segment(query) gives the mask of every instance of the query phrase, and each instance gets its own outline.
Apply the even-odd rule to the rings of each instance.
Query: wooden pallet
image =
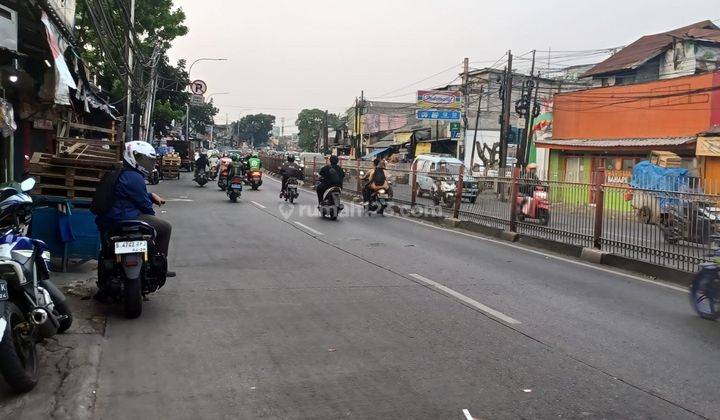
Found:
[[[70,187],[58,185],[46,185],[48,186],[38,185],[31,192],[31,194],[36,195],[59,197],[62,197],[70,199],[92,199],[95,193],[95,188],[74,187]]]
[[[121,144],[100,140],[72,138],[58,138],[57,156],[62,157],[79,160],[89,159],[107,161],[119,161],[121,150]]]

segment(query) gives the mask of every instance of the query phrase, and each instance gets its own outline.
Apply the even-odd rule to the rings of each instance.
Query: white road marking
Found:
[[[462,411],[464,415],[466,420],[474,420],[474,419],[471,415],[469,411],[470,410],[464,409]]]
[[[169,202],[192,202],[195,200],[183,198],[171,198],[164,201]]]
[[[263,205],[255,201],[251,201],[251,203],[262,209],[266,209],[267,208]]]
[[[450,296],[466,304],[471,306],[488,315],[506,323],[515,325],[520,324],[520,322],[511,317],[480,303],[458,292],[443,285],[418,274],[411,273],[410,276],[426,284],[436,290],[442,293]]]
[[[311,232],[318,236],[323,236],[324,234],[302,223],[295,221],[294,223]]]

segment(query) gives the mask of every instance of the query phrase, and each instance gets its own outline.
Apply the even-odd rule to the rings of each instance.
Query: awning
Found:
[[[394,133],[394,143],[397,144],[404,144],[410,142],[413,134],[412,132],[398,132]]]
[[[368,148],[374,148],[372,149],[383,148],[388,148],[395,145],[394,141],[392,140],[386,140],[382,141],[379,141],[375,143],[367,145]]]
[[[389,147],[385,147],[387,148],[382,148],[373,150],[373,152],[369,153],[361,158],[363,160],[371,160],[375,158],[377,156],[383,153],[389,149]]]
[[[608,151],[608,149],[635,150],[651,150],[659,147],[670,148],[692,148],[697,141],[697,137],[640,138],[600,139],[538,139],[535,147],[560,150],[585,150]]]

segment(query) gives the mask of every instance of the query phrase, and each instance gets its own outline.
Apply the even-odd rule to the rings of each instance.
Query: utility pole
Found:
[[[516,167],[522,168],[526,166],[527,162],[525,162],[526,148],[529,147],[530,131],[530,127],[533,116],[532,117],[533,105],[532,98],[535,85],[535,62],[536,52],[534,49],[530,74],[531,78],[527,85],[527,94],[525,91],[525,84],[523,88],[523,100],[528,99],[526,100],[527,108],[525,111],[525,130],[523,138],[519,140],[516,159]]]
[[[513,77],[512,64],[513,59],[511,51],[508,51],[508,64],[505,72],[504,83],[501,122],[500,155],[499,157],[500,176],[504,176],[506,175],[504,170],[506,166],[508,144],[510,133],[510,110],[512,99],[512,81]]]
[[[474,166],[475,160],[476,149],[477,139],[477,133],[479,129],[479,124],[481,107],[482,99],[484,91],[484,85],[481,85],[478,100],[477,115],[476,113],[475,124],[473,142],[471,151],[470,168],[471,172]]]
[[[132,90],[133,86],[132,79],[133,67],[134,69],[133,60],[133,53],[131,43],[134,28],[135,16],[135,0],[130,0],[130,23],[127,44],[127,50],[128,72],[126,81],[127,85],[126,110],[125,131],[126,142],[133,141],[133,124],[132,101]]]
[[[464,156],[461,160],[461,154],[463,154],[465,145],[465,137],[467,133],[468,125],[469,99],[469,58],[465,57],[463,63],[464,68],[463,75],[463,88],[464,100],[463,123],[463,132],[458,140],[457,147],[457,155],[456,157],[464,162]]]
[[[328,111],[326,110],[324,115],[323,134],[323,148],[322,153],[324,154],[328,148],[329,146],[329,138],[328,115]]]
[[[359,123],[358,101],[357,96],[355,100],[354,115],[354,125],[353,129],[355,138],[353,146],[355,159],[359,159],[359,127],[358,129]]]

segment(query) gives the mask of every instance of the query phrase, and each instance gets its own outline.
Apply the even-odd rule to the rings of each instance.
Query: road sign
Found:
[[[191,96],[190,101],[190,105],[195,106],[200,106],[204,104],[204,97],[201,95],[197,95],[195,94]]]
[[[459,131],[451,131],[451,139],[460,139],[461,137],[461,132]]]
[[[422,120],[449,121],[459,121],[461,118],[461,112],[454,110],[440,110],[433,109],[429,110],[416,110],[416,118]]]
[[[190,83],[190,89],[193,94],[198,95],[202,95],[206,93],[207,91],[207,85],[204,81],[200,80],[196,80]]]
[[[450,131],[461,131],[461,126],[460,122],[454,122],[450,123]]]
[[[437,108],[446,109],[462,109],[462,92],[456,91],[420,90],[417,95],[417,107],[425,109],[439,109]]]

